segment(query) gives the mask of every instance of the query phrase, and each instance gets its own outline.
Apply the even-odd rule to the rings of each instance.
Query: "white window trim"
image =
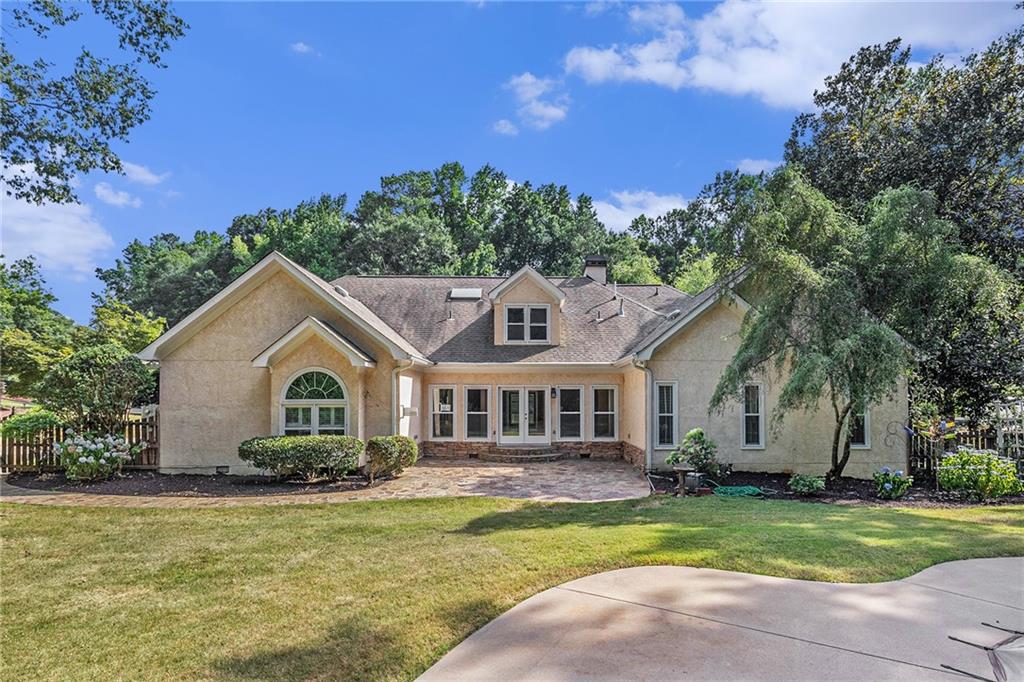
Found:
[[[551,345],[552,317],[551,304],[517,304],[505,304],[503,307],[503,338],[505,344],[514,345]],[[524,309],[524,340],[510,340],[508,337],[508,312],[510,308],[520,309]],[[545,339],[541,340],[530,340],[530,309],[545,309],[547,322],[545,327],[546,331]]]
[[[555,411],[553,410],[556,420],[555,428],[556,430],[556,441],[581,442],[586,442],[586,431],[585,424],[586,404],[585,397],[586,393],[585,386],[581,385],[560,385],[556,387]],[[578,437],[563,437],[561,433],[561,407],[560,394],[563,389],[578,390],[580,394],[580,433]],[[572,412],[568,412],[564,414],[577,414]]]
[[[850,448],[858,450],[867,450],[871,449],[871,427],[870,408],[866,406],[863,413],[864,419],[864,429],[865,441],[861,444],[856,444],[851,441]],[[851,426],[850,419],[855,416],[852,409],[847,421],[848,428]]]
[[[430,410],[428,432],[430,436],[429,440],[434,442],[455,441],[458,430],[458,397],[457,385],[453,384],[432,384],[428,386],[430,391],[429,398],[429,404]],[[436,389],[451,389],[453,402],[452,409],[453,421],[452,436],[448,437],[435,436],[433,430],[434,422],[433,417],[437,414],[447,414],[435,411]]]
[[[343,427],[345,436],[351,434],[350,427],[350,403],[348,398],[350,394],[348,387],[339,375],[329,369],[318,366],[304,367],[290,375],[283,385],[278,404],[279,411],[278,418],[278,435],[286,435],[285,407],[310,407],[311,411],[310,435],[318,435],[319,427],[319,420],[318,407],[345,407],[345,417]],[[309,372],[322,372],[332,377],[341,387],[346,397],[342,399],[315,400],[301,399],[285,399],[288,390],[293,382],[302,375]]]
[[[763,383],[759,382],[748,382],[743,385],[743,394],[740,401],[740,446],[741,450],[761,450],[765,449],[765,413],[766,409],[765,400],[765,394]],[[747,386],[755,386],[758,388],[759,422],[759,443],[755,444],[746,444],[746,418],[748,415],[746,411],[745,390]]]
[[[614,441],[618,440],[619,413],[618,410],[618,385],[592,385],[590,392],[591,397],[590,422],[591,441]],[[595,425],[596,423],[596,400],[594,396],[596,390],[601,390],[608,389],[612,390],[613,400],[613,435],[612,437],[597,437]]]
[[[494,389],[489,385],[464,385],[463,390],[463,408],[465,412],[463,416],[463,436],[465,441],[470,442],[490,442],[492,439],[492,425],[493,411],[492,409]],[[487,434],[484,438],[478,437],[470,437],[468,434],[469,415],[468,408],[469,405],[468,396],[468,390],[487,390],[486,405],[486,412],[482,413],[471,413],[474,414],[487,414]],[[432,427],[433,413],[431,416],[431,429]]]
[[[655,384],[655,449],[660,450],[665,450],[674,449],[679,444],[678,391],[678,383],[675,381],[657,381]],[[668,444],[656,442],[660,433],[660,418],[665,416],[671,416],[673,421],[672,428],[672,442]],[[672,413],[662,413],[660,410],[660,386],[672,386]]]

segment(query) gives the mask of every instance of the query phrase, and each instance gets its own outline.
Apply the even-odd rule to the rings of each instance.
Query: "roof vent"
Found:
[[[349,296],[349,292],[345,289],[339,285],[335,285],[334,288],[338,294],[339,294],[344,297],[348,297]]]
[[[449,300],[479,300],[482,296],[482,288],[476,287],[474,288],[452,288],[449,293]]]

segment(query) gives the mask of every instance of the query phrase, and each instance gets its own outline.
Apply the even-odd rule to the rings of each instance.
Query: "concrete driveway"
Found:
[[[466,639],[420,678],[424,680],[664,680],[685,678],[707,680],[943,680],[954,681],[968,679],[939,668],[942,662],[992,679],[992,671],[983,651],[947,640],[948,635],[992,645],[1007,635],[979,625],[983,621],[1024,631],[1024,557],[951,562],[935,566],[901,581],[874,584],[830,584],[686,567],[640,567],[609,572],[569,582],[529,598]]]

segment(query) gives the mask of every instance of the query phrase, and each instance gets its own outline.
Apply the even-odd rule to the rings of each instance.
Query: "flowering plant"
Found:
[[[893,471],[888,466],[883,466],[880,470],[874,473],[873,477],[876,484],[876,496],[883,499],[897,499],[906,494],[913,482],[913,478],[905,475],[902,470]]]
[[[93,480],[104,479],[121,470],[122,466],[133,459],[146,445],[145,443],[129,445],[123,437],[113,435],[77,434],[69,428],[64,441],[54,444],[54,451],[59,457],[68,479],[77,480]]]

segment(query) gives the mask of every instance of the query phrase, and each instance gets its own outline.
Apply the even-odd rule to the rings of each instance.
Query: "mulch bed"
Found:
[[[812,497],[801,497],[789,491],[787,485],[790,474],[780,474],[745,472],[734,472],[721,484],[731,486],[755,486],[768,493],[765,499],[782,499],[802,502],[844,505],[872,505],[910,507],[955,507],[993,505],[1024,504],[1024,495],[1010,496],[987,502],[978,502],[962,499],[950,493],[935,490],[934,486],[914,485],[903,498],[896,500],[883,500],[876,497],[874,481],[843,477],[829,484],[825,491]],[[658,493],[672,494],[676,493],[676,482],[673,474],[667,477],[651,476]]]
[[[13,473],[7,479],[10,484],[24,488],[49,491],[75,492],[105,495],[171,497],[234,497],[307,494],[341,492],[363,489],[368,487],[367,478],[360,476],[350,476],[338,481],[309,482],[302,480],[275,480],[271,478],[251,476],[207,475],[171,475],[140,471],[128,471],[123,475],[102,481],[88,482],[70,481],[61,473]]]

